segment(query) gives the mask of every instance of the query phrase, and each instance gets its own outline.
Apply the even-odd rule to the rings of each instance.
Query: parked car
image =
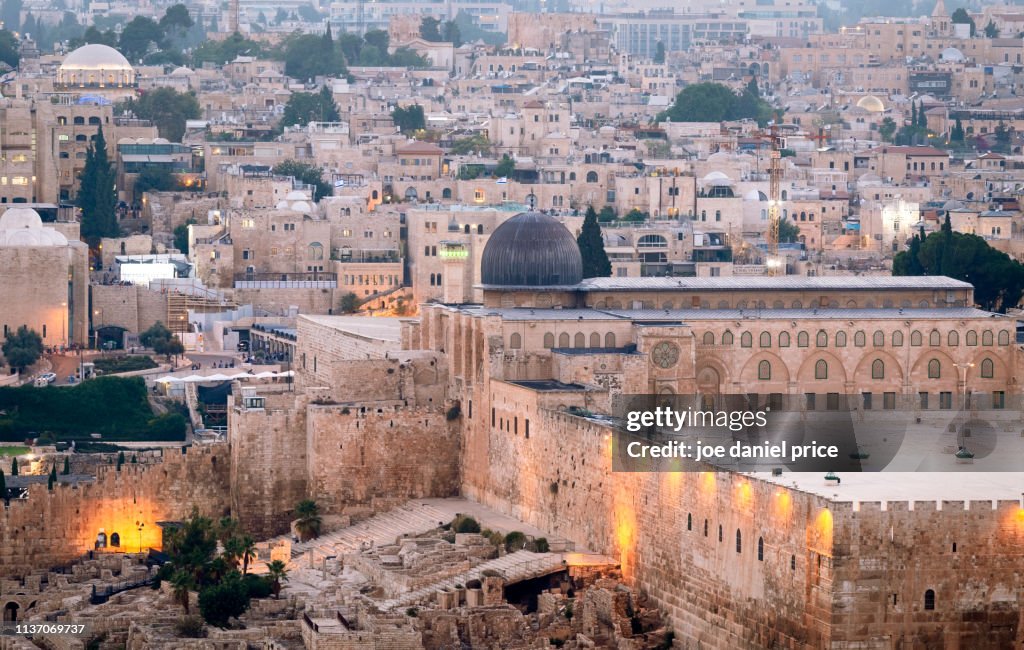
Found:
[[[57,379],[57,375],[52,372],[48,372],[40,375],[40,379],[44,379],[48,385],[49,384],[55,382]]]

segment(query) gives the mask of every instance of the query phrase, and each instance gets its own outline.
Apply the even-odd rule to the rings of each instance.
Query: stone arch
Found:
[[[591,348],[601,348],[601,338],[600,333],[594,332],[590,336],[589,343]]]
[[[884,387],[895,390],[903,384],[903,369],[897,358],[889,352],[879,349],[875,349],[862,355],[853,373],[853,380],[860,391],[871,392],[882,392],[878,389]],[[875,380],[872,376],[872,365],[875,360],[882,360],[884,364],[884,378]]]
[[[954,360],[947,354],[939,349],[928,348],[917,356],[910,373],[910,380],[911,384],[933,387],[940,383],[951,386],[956,386],[958,379],[959,372],[955,366]],[[941,373],[939,379],[928,379],[928,368],[929,362],[934,359],[939,359]]]
[[[14,601],[9,601],[4,605],[3,612],[3,622],[14,622],[18,620],[18,613],[20,609],[20,604]]]
[[[543,339],[543,344],[544,348],[549,349],[554,348],[555,339],[554,334],[550,332],[545,332]]]
[[[563,332],[559,337],[558,344],[558,348],[568,348],[570,345],[570,337],[568,333]]]
[[[822,350],[815,350],[814,354],[809,355],[802,363],[797,373],[797,380],[814,386],[818,388],[829,385],[840,386],[846,382],[846,370],[841,360],[832,353]],[[823,360],[827,363],[828,371],[827,379],[815,379],[815,368],[819,360]]]
[[[607,332],[604,337],[605,347],[608,348],[616,348],[616,338],[614,332]]]
[[[972,359],[973,367],[969,368],[967,373],[968,387],[972,390],[982,386],[996,390],[1004,389],[1008,381],[1010,374],[1005,362],[999,354],[982,350]],[[992,364],[992,377],[984,377],[982,373],[982,364],[989,360]],[[956,368],[952,369],[959,372]]]
[[[707,390],[714,382],[715,377],[718,382],[713,394],[717,394],[721,391],[721,387],[729,383],[729,374],[725,366],[716,358],[703,358],[698,364],[695,370],[695,379],[698,392],[702,392],[702,389]]]
[[[786,392],[785,387],[790,379],[789,368],[781,357],[766,350],[750,356],[740,372],[740,381],[747,385],[757,386],[757,393]],[[771,380],[758,380],[761,361],[768,361],[771,366]]]

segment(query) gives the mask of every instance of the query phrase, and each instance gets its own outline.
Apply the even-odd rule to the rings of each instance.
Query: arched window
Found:
[[[941,336],[938,330],[933,329],[930,333],[929,340],[929,345],[933,347],[937,347],[941,345]]]
[[[732,345],[734,342],[734,337],[730,330],[726,330],[722,337],[722,345]]]
[[[994,362],[989,358],[985,358],[981,363],[980,369],[981,377],[984,378],[994,378]]]
[[[982,335],[982,345],[989,346],[993,345],[993,332],[990,330],[985,330]]]
[[[573,182],[577,180],[577,176],[575,172],[570,172],[569,177],[569,182]]]
[[[797,343],[798,347],[809,347],[809,335],[806,331],[802,331],[798,333],[797,339]]]
[[[957,331],[954,330],[949,332],[947,338],[947,342],[948,346],[953,347],[959,346],[959,335]]]
[[[864,347],[866,344],[866,335],[864,331],[856,331],[854,338],[854,345],[857,347]]]
[[[927,589],[924,595],[924,610],[931,611],[935,609],[935,592],[931,589]]]
[[[884,379],[884,363],[881,359],[877,359],[872,362],[871,371],[871,379]]]
[[[1002,346],[1010,344],[1010,334],[1008,330],[1001,330],[998,335],[998,344]]]
[[[759,343],[760,347],[765,348],[770,348],[772,340],[771,334],[768,332],[761,332],[759,339]]]
[[[911,334],[911,346],[921,346],[923,343],[923,337],[920,331],[915,330]]]
[[[876,330],[873,334],[873,347],[884,347],[885,337],[884,333],[880,330]]]
[[[749,332],[743,332],[741,336],[741,347],[747,348],[752,347],[752,334]]]
[[[522,336],[518,333],[512,333],[510,337],[510,349],[521,349],[522,345]]]
[[[443,188],[442,191],[442,199],[451,199],[452,197],[452,190],[449,188]]]
[[[543,345],[545,349],[550,349],[554,347],[555,339],[553,333],[548,332],[544,334]]]
[[[759,361],[758,370],[758,380],[771,380],[771,366],[770,362],[766,360]]]
[[[816,347],[827,347],[828,343],[828,334],[823,330],[819,330],[816,336]]]
[[[590,336],[590,348],[601,348],[601,337],[599,333],[594,332]]]
[[[966,334],[966,346],[978,346],[978,339],[977,334],[974,330],[969,330]]]
[[[614,333],[608,332],[605,336],[605,348],[616,348],[616,338]]]
[[[758,541],[757,550],[757,555],[758,561],[763,561],[764,557],[764,542],[763,537],[759,537]]]
[[[823,380],[828,378],[828,370],[827,363],[824,359],[819,359],[815,365],[815,372],[814,370],[815,379]]]
[[[75,116],[73,119],[73,124],[76,125],[84,125],[85,123],[85,118],[82,116]]]
[[[570,338],[568,333],[562,333],[559,337],[559,348],[568,348],[570,345]]]
[[[937,379],[941,377],[941,365],[939,359],[931,359],[928,364],[928,379]]]
[[[598,183],[598,175],[596,171],[591,171],[586,174],[586,183]]]
[[[847,343],[847,336],[844,331],[840,331],[836,333],[836,339],[835,343],[836,347],[846,347]]]
[[[742,540],[741,531],[737,528],[736,535],[736,552],[741,554],[742,546]]]
[[[781,332],[779,336],[779,347],[790,347],[791,342],[791,338],[789,332]]]
[[[713,332],[709,332],[705,332],[703,336],[703,345],[714,345],[714,336]]]
[[[436,275],[432,272],[429,276],[429,280],[430,286],[436,286]]]
[[[892,336],[892,343],[893,347],[902,347],[904,340],[904,334],[900,331],[895,331]]]
[[[115,532],[110,535],[110,547],[120,547],[120,538],[119,533]]]
[[[582,333],[577,333],[574,337],[574,348],[582,348],[586,347],[586,336]]]
[[[310,261],[322,261],[324,258],[324,247],[318,242],[312,242],[308,247],[307,252],[307,256]]]

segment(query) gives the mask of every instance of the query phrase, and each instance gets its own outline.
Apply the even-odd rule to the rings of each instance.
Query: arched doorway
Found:
[[[699,401],[702,409],[710,410],[714,409],[716,399],[719,394],[721,381],[721,377],[718,371],[714,367],[706,366],[698,370],[696,378],[697,392],[700,397]]]
[[[18,612],[20,608],[19,604],[13,601],[8,603],[4,606],[3,615],[3,621],[6,622],[18,621]]]

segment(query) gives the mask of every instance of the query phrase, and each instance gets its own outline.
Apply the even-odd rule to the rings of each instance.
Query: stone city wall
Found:
[[[0,513],[0,576],[11,577],[23,576],[35,569],[47,569],[73,560],[93,549],[99,532],[106,533],[109,549],[114,533],[119,536],[121,550],[136,552],[141,548],[161,548],[161,530],[157,522],[185,519],[195,507],[204,515],[217,518],[228,514],[228,456],[226,444],[187,448],[187,454],[172,448],[164,450],[163,462],[158,464],[125,464],[118,472],[113,466],[101,467],[96,481],[75,486],[59,484],[50,492],[45,484],[30,487],[28,499],[13,499]],[[140,537],[137,522],[145,524]]]

